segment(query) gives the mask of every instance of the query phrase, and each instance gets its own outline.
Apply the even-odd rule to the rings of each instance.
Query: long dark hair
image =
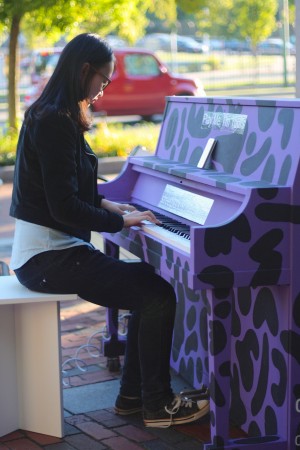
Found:
[[[114,61],[113,51],[106,41],[96,34],[88,33],[79,34],[65,46],[61,54],[55,69],[39,98],[29,107],[25,113],[25,123],[29,124],[34,118],[43,117],[55,108],[59,113],[69,115],[78,125],[82,132],[86,131],[90,128],[91,122],[90,117],[82,106],[82,101],[87,98],[92,77],[95,71],[91,68],[82,83],[82,68],[85,63],[89,63],[94,67],[99,68],[105,64]]]

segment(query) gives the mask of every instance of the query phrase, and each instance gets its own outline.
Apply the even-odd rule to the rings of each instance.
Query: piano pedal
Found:
[[[208,400],[209,398],[209,391],[207,387],[203,385],[200,389],[190,390],[184,390],[180,392],[180,396],[186,398],[196,400]]]

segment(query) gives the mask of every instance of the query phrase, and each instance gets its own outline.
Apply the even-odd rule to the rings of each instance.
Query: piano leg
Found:
[[[225,448],[229,438],[230,383],[231,339],[227,338],[231,333],[231,321],[232,317],[231,312],[232,299],[233,291],[226,289],[219,289],[206,291],[210,307],[208,313],[208,333],[209,355],[209,380],[210,402],[211,428],[211,441],[213,444],[213,448]]]
[[[121,365],[120,362],[120,356],[125,354],[126,339],[125,337],[119,338],[118,327],[119,323],[118,318],[119,313],[118,309],[114,308],[107,308],[106,311],[107,335],[109,336],[107,340],[104,340],[103,345],[104,354],[107,358],[107,366],[110,372],[114,372],[119,371]],[[119,259],[119,246],[110,241],[104,240],[104,250],[105,254]]]
[[[230,439],[229,433],[230,427],[230,423],[231,385],[232,378],[230,361],[232,360],[231,356],[232,334],[232,311],[234,303],[234,291],[231,289],[216,289],[207,291],[207,296],[209,304],[208,311],[208,333],[209,375],[210,407],[211,423],[210,427],[211,437],[211,442],[203,445],[205,450],[236,450],[241,448],[245,450],[287,450],[287,441],[279,436],[263,436],[255,437]]]

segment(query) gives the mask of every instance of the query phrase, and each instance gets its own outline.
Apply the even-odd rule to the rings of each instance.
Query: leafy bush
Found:
[[[126,157],[134,147],[141,145],[151,152],[155,151],[159,133],[160,125],[152,123],[141,123],[134,125],[112,124],[102,121],[90,132],[85,136],[91,147],[98,157],[111,156],[119,156]]]
[[[17,145],[18,135],[15,131],[11,131],[5,134],[0,134],[0,166],[13,165],[15,162],[15,158]]]
[[[96,125],[90,132],[86,134],[86,138],[93,150],[99,158],[110,156],[119,156],[126,157],[135,146],[141,145],[151,152],[155,151],[159,133],[160,125],[152,123],[141,123],[134,125],[126,125],[119,123],[108,123],[104,121]],[[10,131],[9,133],[0,135],[0,166],[13,165],[15,162],[18,134]]]

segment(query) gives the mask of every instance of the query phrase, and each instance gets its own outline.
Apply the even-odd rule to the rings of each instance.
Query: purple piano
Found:
[[[112,200],[131,203],[154,211],[163,223],[163,228],[146,224],[114,234],[104,233],[107,253],[117,256],[120,246],[148,263],[175,287],[178,300],[172,355],[172,368],[197,389],[203,384],[209,387],[211,408],[210,421],[210,441],[204,444],[204,449],[283,450],[300,449],[300,176],[300,100],[262,100],[242,98],[216,98],[168,97],[155,155],[130,155],[121,174],[111,182],[99,185],[100,192]],[[245,438],[233,438],[229,432],[232,424],[243,430]]]

